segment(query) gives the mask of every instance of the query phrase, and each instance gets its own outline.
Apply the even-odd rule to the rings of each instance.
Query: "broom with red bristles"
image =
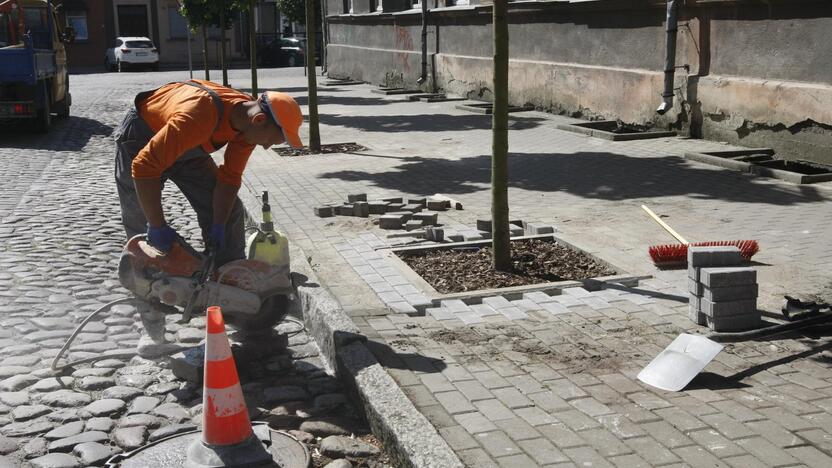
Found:
[[[755,240],[714,241],[690,243],[669,226],[645,205],[641,205],[642,209],[646,211],[656,222],[682,244],[667,244],[663,245],[649,246],[648,251],[655,265],[659,267],[685,266],[687,263],[687,251],[689,246],[733,246],[739,248],[743,258],[748,260],[759,251],[759,243]]]

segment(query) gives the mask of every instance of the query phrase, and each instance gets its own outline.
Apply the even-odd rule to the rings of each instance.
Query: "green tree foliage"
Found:
[[[305,23],[306,15],[306,6],[307,0],[277,0],[277,9],[291,22]],[[314,7],[316,14],[320,14],[321,10],[321,0],[314,0]],[[321,25],[316,23],[316,29],[320,29]]]
[[[289,21],[293,22],[304,23],[306,18],[306,0],[277,0],[277,8]]]
[[[231,28],[235,17],[235,12],[248,10],[250,4],[249,0],[181,0],[180,12],[186,19],[193,31],[202,28],[203,34],[205,67],[206,79],[208,79],[207,48],[207,36],[205,30],[209,27],[220,27],[223,32]],[[224,85],[228,85],[227,64],[225,58],[226,36],[221,34],[220,62]]]

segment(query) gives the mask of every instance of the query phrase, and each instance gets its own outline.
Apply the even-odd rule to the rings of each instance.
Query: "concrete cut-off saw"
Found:
[[[163,253],[147,243],[145,235],[137,235],[129,240],[122,253],[119,266],[120,283],[140,300],[183,308],[182,324],[188,322],[195,310],[204,311],[207,306],[217,305],[221,307],[228,323],[241,331],[257,333],[269,330],[286,316],[295,288],[292,284],[287,237],[274,230],[268,200],[268,192],[263,192],[263,221],[247,239],[247,258],[232,261],[215,269],[213,252],[201,253],[194,249],[182,238],[177,239],[168,253]]]

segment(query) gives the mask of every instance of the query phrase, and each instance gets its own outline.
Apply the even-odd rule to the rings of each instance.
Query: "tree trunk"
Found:
[[[307,74],[308,88],[309,139],[309,149],[315,152],[320,152],[321,145],[320,141],[318,111],[317,98],[317,88],[315,70],[315,41],[316,37],[315,32],[315,7],[314,0],[306,0],[306,53],[305,58]]]
[[[207,28],[204,24],[202,27],[203,45],[204,70],[205,74],[205,80],[208,81],[210,80],[209,66],[208,57],[208,41]]]
[[[222,82],[223,86],[229,86],[228,81],[228,74],[226,60],[226,30],[225,26],[226,18],[226,13],[225,0],[221,0],[220,5],[220,34],[221,38],[220,45],[220,61],[222,73]]]
[[[492,265],[495,270],[504,271],[512,270],[509,229],[508,223],[509,215],[507,186],[508,184],[508,115],[507,111],[508,93],[508,46],[509,42],[507,22],[506,23],[507,0],[494,0],[493,9],[493,33],[494,43],[493,76],[494,102],[492,120],[492,234],[493,255]]]
[[[254,17],[255,11],[256,0],[250,0],[249,5],[248,19],[249,33],[250,60],[251,70],[251,85],[252,89],[251,94],[256,98],[259,93],[258,89],[257,62],[256,40],[255,21]]]

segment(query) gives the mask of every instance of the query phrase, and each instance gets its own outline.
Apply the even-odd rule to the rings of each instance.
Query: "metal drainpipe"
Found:
[[[666,56],[664,72],[664,87],[662,95],[663,101],[657,109],[658,114],[663,115],[673,107],[674,87],[675,61],[677,32],[677,13],[678,7],[677,0],[667,0],[666,41]]]
[[[421,73],[417,83],[421,85],[426,80],[427,74],[427,25],[428,21],[427,17],[428,15],[427,0],[420,0],[421,5],[422,17],[421,40]]]

